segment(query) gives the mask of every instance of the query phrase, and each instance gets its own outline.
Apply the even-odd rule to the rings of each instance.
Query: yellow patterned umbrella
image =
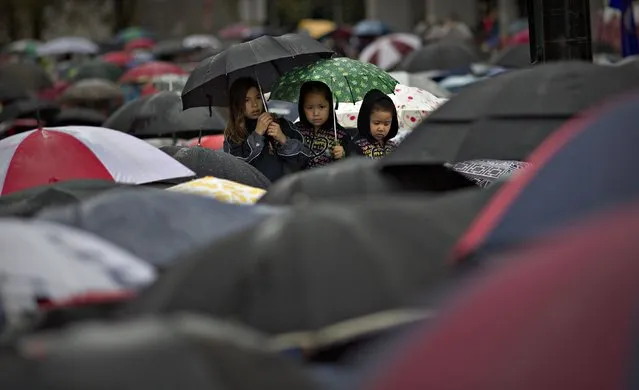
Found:
[[[214,177],[206,177],[184,183],[168,188],[168,190],[194,194],[211,197],[223,202],[235,204],[255,204],[259,198],[263,196],[266,192],[265,190],[237,183],[229,180],[221,179]]]

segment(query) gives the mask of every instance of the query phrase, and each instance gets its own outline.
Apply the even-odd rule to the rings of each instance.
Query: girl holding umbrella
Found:
[[[230,115],[225,131],[224,151],[233,155],[249,163],[259,170],[273,182],[285,175],[298,171],[307,165],[310,153],[304,146],[302,136],[285,119],[277,117],[265,111],[259,85],[255,79],[247,77],[236,79],[229,90]]]

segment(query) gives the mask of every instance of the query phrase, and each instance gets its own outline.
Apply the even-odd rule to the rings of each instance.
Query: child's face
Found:
[[[257,88],[253,87],[248,90],[246,95],[245,102],[244,113],[245,117],[250,119],[255,120],[262,114],[263,110],[263,105],[261,97]]]
[[[304,113],[308,121],[314,126],[318,128],[325,124],[328,119],[329,115],[330,105],[326,99],[323,94],[317,93],[310,93],[305,96],[304,101]]]
[[[392,122],[392,114],[391,112],[375,110],[371,113],[370,124],[370,130],[372,137],[378,141],[383,141],[389,133],[391,128]]]

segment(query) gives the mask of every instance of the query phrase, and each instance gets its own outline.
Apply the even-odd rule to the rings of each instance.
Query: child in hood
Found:
[[[308,154],[305,150],[301,134],[287,121],[265,112],[257,81],[251,78],[240,78],[233,83],[230,89],[229,119],[225,131],[224,151],[233,155],[251,164],[273,182],[287,174],[301,170],[308,162]]]
[[[379,159],[391,153],[398,146],[391,139],[397,135],[399,127],[396,108],[394,103],[389,96],[378,90],[375,89],[368,92],[365,96],[358,115],[358,131],[359,135],[353,140],[353,146],[354,154],[362,155],[374,159]]]
[[[350,149],[351,137],[339,124],[334,131],[332,92],[326,84],[318,81],[310,81],[303,84],[300,90],[299,107],[300,120],[297,124],[298,131],[303,135],[304,143],[311,153],[307,168],[323,166],[346,157],[346,150]],[[337,142],[335,138],[335,130],[337,134]]]

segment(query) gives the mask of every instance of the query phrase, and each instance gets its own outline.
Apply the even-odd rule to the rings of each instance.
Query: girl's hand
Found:
[[[272,116],[268,113],[265,112],[260,115],[257,121],[257,126],[256,124],[255,132],[260,135],[264,135],[267,131],[270,125],[273,121],[273,120]]]
[[[338,145],[332,149],[333,158],[337,160],[342,159],[345,155],[345,151],[343,147],[344,146]]]
[[[283,133],[279,124],[277,121],[272,121],[268,127],[266,134],[274,138],[278,143],[282,144],[282,145],[286,143],[287,139],[286,135]]]

